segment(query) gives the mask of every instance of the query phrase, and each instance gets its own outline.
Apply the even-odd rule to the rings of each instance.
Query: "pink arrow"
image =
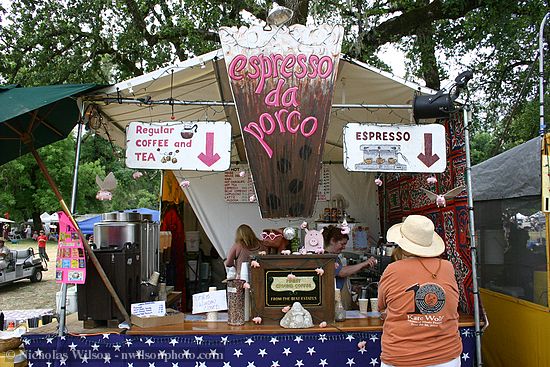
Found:
[[[198,157],[203,163],[210,167],[211,166],[218,161],[218,160],[222,158],[217,153],[213,153],[214,147],[214,134],[213,132],[210,132],[206,133],[206,149],[205,153],[200,153]]]
[[[428,167],[430,167],[440,159],[437,154],[432,154],[432,134],[430,133],[425,133],[424,136],[424,153],[420,153],[417,158],[422,162]]]

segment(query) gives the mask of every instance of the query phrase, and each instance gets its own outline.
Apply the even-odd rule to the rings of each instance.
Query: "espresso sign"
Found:
[[[295,302],[299,302],[305,306],[313,305],[318,306],[322,304],[322,291],[319,276],[315,271],[307,270],[297,270],[293,271],[265,271],[265,284],[267,284],[265,306],[284,306]]]
[[[297,25],[289,27],[265,30],[262,26],[234,28],[222,27],[219,32],[231,87],[236,107],[262,218],[309,217],[313,215],[321,166],[321,161],[331,108],[334,83],[336,76],[343,33],[343,27],[323,25],[313,28]]]

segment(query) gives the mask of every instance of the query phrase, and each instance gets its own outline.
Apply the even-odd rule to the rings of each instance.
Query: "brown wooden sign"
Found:
[[[334,274],[336,255],[324,254],[322,255],[273,255],[257,256],[256,260],[260,263],[260,268],[251,268],[251,290],[254,301],[252,315],[270,319],[280,320],[284,315],[282,308],[286,306],[291,306],[295,302],[299,302],[312,314],[314,325],[323,321],[334,322],[334,307],[335,300],[334,291],[335,287]],[[324,269],[323,275],[319,275],[315,269]]]
[[[321,160],[328,127],[343,31],[342,27],[324,25],[314,28],[298,25],[267,30],[262,27],[220,28],[220,37],[235,102],[262,218],[311,217],[313,214],[321,166]]]

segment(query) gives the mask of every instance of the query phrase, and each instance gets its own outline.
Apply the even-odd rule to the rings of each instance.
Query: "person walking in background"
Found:
[[[459,316],[458,312],[459,294],[453,264],[440,258],[445,249],[444,240],[435,232],[433,222],[427,217],[419,215],[409,215],[403,223],[392,226],[387,233],[387,241],[397,243],[402,250],[402,259],[388,265],[381,277],[378,290],[378,300],[379,308],[385,316],[382,338],[381,367],[459,367],[461,363],[462,344],[458,327]]]
[[[40,234],[37,238],[39,253],[40,257],[47,262],[49,261],[49,258],[46,251],[46,246],[48,238],[45,234],[44,230],[40,230]]]
[[[30,239],[31,237],[32,230],[30,225],[27,225],[24,231],[25,235],[26,240],[27,239]]]

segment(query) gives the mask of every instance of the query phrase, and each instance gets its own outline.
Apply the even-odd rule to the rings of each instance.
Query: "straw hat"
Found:
[[[387,241],[396,243],[405,251],[420,257],[435,257],[441,255],[445,249],[445,245],[443,240],[435,231],[433,222],[427,217],[419,215],[410,215],[401,223],[394,225],[388,229],[387,236]]]

